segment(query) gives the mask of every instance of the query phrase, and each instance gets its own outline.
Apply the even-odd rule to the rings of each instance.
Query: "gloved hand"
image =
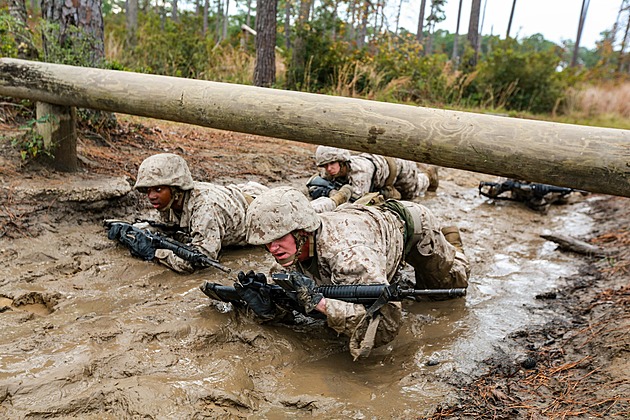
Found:
[[[265,320],[270,320],[276,317],[276,310],[275,305],[271,299],[269,291],[270,289],[267,283],[266,276],[262,273],[255,273],[251,270],[246,274],[242,271],[237,274],[238,282],[234,282],[234,288],[241,299],[246,302],[248,306],[253,310],[256,315]]]
[[[154,259],[156,250],[148,236],[144,235],[142,231],[135,229],[130,225],[125,224],[113,223],[109,229],[108,234],[108,239],[112,240],[116,239],[128,248],[133,256],[149,261]]]
[[[402,197],[400,193],[395,187],[391,186],[385,186],[384,188],[380,190],[380,192],[383,196],[385,199],[389,199],[400,200],[401,198]]]
[[[296,273],[291,273],[291,279],[296,292],[298,301],[304,308],[307,314],[313,311],[317,305],[323,298],[323,294],[315,292],[316,285],[312,279],[300,273],[294,272]]]
[[[341,187],[338,191],[333,190],[329,196],[335,203],[338,206],[349,201],[352,195],[353,190],[351,185],[347,184]]]

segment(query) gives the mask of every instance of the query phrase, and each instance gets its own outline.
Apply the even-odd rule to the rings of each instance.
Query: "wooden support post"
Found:
[[[53,165],[55,169],[66,172],[76,172],[78,168],[77,158],[76,143],[77,138],[76,131],[76,111],[74,107],[68,106],[58,105],[42,102],[37,102],[36,106],[37,128],[39,134],[43,137],[45,149],[53,154]]]

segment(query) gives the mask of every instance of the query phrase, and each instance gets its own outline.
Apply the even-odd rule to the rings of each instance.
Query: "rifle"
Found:
[[[416,289],[406,288],[396,284],[371,284],[369,285],[323,285],[315,288],[315,293],[320,293],[327,298],[340,300],[351,303],[370,305],[383,296],[389,301],[401,301],[405,299],[411,299],[418,296],[466,296],[466,288],[438,289]],[[271,277],[275,284],[257,281],[253,280],[244,286],[257,289],[267,288],[272,301],[282,308],[304,313],[302,306],[298,303],[297,294],[293,286],[292,276],[302,276],[303,274],[295,272],[289,273],[275,273]],[[200,287],[201,291],[207,296],[216,300],[238,304],[244,304],[234,287],[209,282],[205,281]]]
[[[587,191],[564,187],[560,187],[546,184],[522,182],[510,179],[500,183],[483,181],[479,183],[479,193],[484,196],[494,199],[510,200],[515,201],[522,201],[522,197],[500,197],[501,194],[508,191],[513,192],[522,192],[531,198],[540,199],[544,198],[548,193],[559,193],[561,198],[573,192],[578,192],[584,195],[588,195]]]
[[[331,190],[339,190],[345,184],[338,181],[325,179],[320,176],[314,176],[308,181],[307,185],[310,195],[312,199],[316,199],[320,197],[329,197]],[[351,197],[350,202],[354,202],[356,200]]]
[[[184,260],[189,262],[195,269],[211,267],[216,268],[226,273],[230,273],[231,269],[210,258],[197,249],[156,232],[152,232],[140,229],[126,222],[107,220],[103,224],[109,229],[108,236],[109,239],[118,239],[120,243],[128,247],[133,255],[148,260],[152,260],[155,256],[155,249],[166,249],[171,251],[176,255]]]

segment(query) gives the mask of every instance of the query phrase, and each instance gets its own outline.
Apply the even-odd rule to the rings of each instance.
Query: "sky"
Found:
[[[521,39],[537,33],[543,34],[544,38],[558,44],[565,40],[575,41],[582,2],[582,0],[516,0],[516,6],[510,33],[511,37],[517,37]],[[595,48],[595,43],[602,39],[600,33],[611,28],[616,20],[622,0],[591,0],[589,6],[581,39],[580,46],[590,49]],[[480,19],[480,28],[485,36],[492,34],[505,38],[513,0],[481,0],[482,12]],[[420,0],[404,0],[400,26],[416,34]],[[446,20],[436,25],[436,29],[447,30],[451,33],[455,33],[457,25],[457,14],[460,0],[448,0],[445,9]],[[468,25],[472,0],[464,0],[462,10],[459,33],[464,34],[468,32]],[[430,0],[427,0],[427,9],[424,17],[428,16]],[[483,19],[484,2],[486,11]],[[394,22],[390,26],[393,30]]]

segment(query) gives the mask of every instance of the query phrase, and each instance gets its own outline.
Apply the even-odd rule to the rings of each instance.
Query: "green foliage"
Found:
[[[15,58],[21,53],[28,52],[31,47],[30,45],[26,45],[25,40],[30,40],[32,36],[28,28],[15,18],[9,14],[8,8],[6,7],[0,7],[0,56]],[[36,51],[30,57],[37,56]]]
[[[24,125],[19,128],[26,131],[24,134],[17,138],[13,139],[11,143],[13,147],[17,148],[23,161],[27,161],[34,160],[42,156],[50,158],[54,157],[53,152],[55,145],[53,145],[49,148],[45,147],[43,137],[36,131],[36,124],[52,121],[55,117],[51,115],[46,115],[34,120],[29,121]]]
[[[16,58],[18,53],[15,38],[15,29],[19,26],[13,17],[9,15],[7,8],[4,7],[0,9],[0,54],[4,57],[9,57]]]
[[[45,53],[46,61],[53,63],[77,66],[93,67],[102,63],[95,63],[94,55],[100,42],[95,36],[82,29],[72,25],[68,25],[63,32],[59,23],[41,20],[39,27],[43,38],[47,40]]]
[[[562,100],[567,81],[557,69],[560,63],[559,54],[554,50],[538,51],[520,47],[512,39],[499,43],[487,57],[480,63],[475,80],[471,85],[470,96],[475,98],[481,105],[496,108],[503,108],[507,110],[528,111],[536,113],[552,112],[557,106],[558,102]]]

